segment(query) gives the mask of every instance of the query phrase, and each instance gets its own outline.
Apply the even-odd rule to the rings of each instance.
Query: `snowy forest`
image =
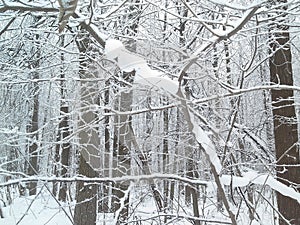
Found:
[[[0,217],[0,225],[168,225],[300,225],[300,154],[299,150],[300,76],[300,0],[62,0],[0,0]]]

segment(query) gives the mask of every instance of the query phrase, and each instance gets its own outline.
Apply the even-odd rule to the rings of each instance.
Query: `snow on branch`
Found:
[[[47,3],[46,7],[44,4],[39,3],[35,3],[31,2],[31,4],[25,4],[14,2],[9,1],[9,5],[7,1],[2,1],[2,4],[0,4],[0,12],[13,11],[26,12],[24,11],[33,12],[58,12],[59,10],[58,8],[50,7],[49,7]]]
[[[115,60],[117,64],[122,71],[131,72],[129,71],[135,70],[136,72],[135,84],[142,85],[155,86],[168,92],[174,96],[174,97],[184,101],[184,97],[181,92],[180,87],[180,82],[176,82],[167,77],[163,77],[161,72],[151,69],[143,58],[125,49],[125,47],[120,40],[108,39],[106,43],[104,52],[106,57],[111,60]],[[204,148],[211,161],[214,165],[218,174],[220,174],[222,166],[220,161],[217,155],[216,150],[213,144],[210,140],[208,136],[202,128],[197,124],[188,110],[186,104],[182,101],[182,106],[186,109],[186,119],[191,126],[191,131],[194,135],[199,144]]]
[[[32,176],[23,178],[15,179],[0,183],[0,188],[19,184],[19,183],[36,182],[72,182],[98,183],[108,183],[106,182],[114,183],[118,183],[126,181],[130,181],[135,182],[145,181],[149,180],[150,181],[154,179],[167,179],[180,181],[193,185],[200,185],[207,186],[209,182],[198,179],[194,179],[186,177],[182,177],[178,175],[173,174],[169,174],[151,173],[153,174],[145,175],[132,176],[112,177],[113,178],[105,177],[93,177],[95,178],[79,176],[71,177],[52,177]]]
[[[196,139],[201,145],[204,149],[206,153],[209,157],[210,161],[214,166],[216,170],[217,174],[220,174],[222,169],[222,165],[220,160],[217,154],[217,152],[214,145],[211,141],[207,134],[195,121],[194,117],[190,112],[191,121],[193,125],[193,129],[192,130],[194,134]]]
[[[272,175],[268,174],[258,174],[258,173],[254,171],[250,171],[245,173],[244,173],[242,177],[233,176],[227,175],[222,175],[221,178],[223,184],[228,186],[230,185],[233,187],[244,187],[250,184],[265,185],[267,185],[272,189],[280,193],[285,196],[289,197],[296,200],[300,203],[300,193],[291,187],[289,187],[286,185],[275,179]]]
[[[129,72],[135,70],[135,78],[134,83],[140,85],[154,86],[164,90],[172,94],[176,94],[177,90],[178,90],[178,86],[177,82],[167,77],[161,72],[150,68],[147,63],[146,60],[136,54],[129,51],[124,46],[121,41],[113,39],[107,39],[105,46],[104,53],[107,59],[114,60],[122,71]]]
[[[55,5],[52,8],[49,4],[35,3],[31,3],[30,5],[26,4],[18,3],[14,2],[14,3],[11,2],[7,3],[6,1],[2,1],[2,4],[0,4],[0,13],[8,11],[27,12],[33,12],[58,13],[59,11],[59,7]],[[100,32],[99,32],[97,28],[91,24],[86,23],[82,16],[73,9],[72,12],[72,17],[73,17],[78,20],[81,26],[99,43],[102,48],[104,48],[105,44],[105,35],[104,35]]]

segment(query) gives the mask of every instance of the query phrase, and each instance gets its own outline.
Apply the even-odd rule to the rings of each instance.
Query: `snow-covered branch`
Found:
[[[118,183],[128,181],[136,182],[145,181],[151,181],[154,179],[165,179],[181,181],[188,184],[193,185],[202,185],[207,186],[210,182],[205,181],[197,179],[193,179],[177,175],[171,174],[151,173],[153,174],[145,175],[132,176],[112,177],[113,178],[107,177],[92,177],[94,178],[88,177],[83,177],[79,176],[73,177],[52,177],[34,176],[9,180],[10,181],[0,183],[0,187],[4,187],[14,185],[16,185],[20,183],[35,182],[44,182],[48,183],[55,182],[84,182],[88,184],[99,183],[97,184],[104,183]]]

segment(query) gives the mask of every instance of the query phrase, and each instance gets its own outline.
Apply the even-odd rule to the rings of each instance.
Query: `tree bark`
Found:
[[[71,146],[67,139],[70,135],[69,126],[69,109],[68,104],[66,101],[66,92],[65,94],[66,85],[64,67],[63,62],[64,64],[64,53],[61,53],[61,63],[62,63],[60,75],[61,80],[60,87],[61,96],[60,109],[60,121],[58,127],[57,142],[56,147],[55,158],[56,164],[54,170],[56,176],[67,177],[71,148]],[[66,182],[61,182],[60,185],[54,184],[53,189],[53,193],[55,196],[59,185],[58,198],[61,201],[66,201],[68,185]],[[61,46],[64,47],[64,37],[62,34],[61,39]]]
[[[30,142],[28,148],[29,157],[28,174],[29,176],[37,175],[38,167],[38,157],[39,145],[38,141],[39,137],[38,135],[39,123],[38,125],[39,119],[39,86],[37,82],[33,82],[33,107],[31,119],[31,123],[27,128],[27,130],[30,134]],[[32,49],[34,53],[33,59],[31,62],[30,67],[33,68],[38,68],[40,63],[40,51],[39,47],[36,49]],[[35,195],[37,192],[37,183],[35,182],[31,182],[26,186],[29,190],[29,195]],[[39,41],[40,37],[37,33],[33,36],[37,46],[39,46]],[[39,79],[39,73],[35,71],[32,74],[32,79],[37,80]],[[34,20],[38,21],[41,17],[35,17]]]
[[[131,129],[131,123],[132,119],[131,116],[123,115],[117,115],[115,118],[115,131],[113,147],[113,159],[114,163],[113,170],[113,177],[120,177],[132,174],[131,173],[131,141],[131,132],[128,131]],[[113,188],[113,209],[115,212],[119,210],[122,204],[121,201],[124,201],[124,205],[119,215],[119,220],[123,222],[127,220],[129,209],[129,195],[124,199],[125,193],[129,187],[129,182],[117,183]],[[131,90],[127,91],[121,91],[121,92],[116,102],[116,109],[122,112],[127,112],[132,110],[133,93]],[[129,72],[121,72],[122,77],[126,83],[122,84],[118,84],[122,87],[127,86],[128,83],[132,83],[135,75],[135,70]]]
[[[279,181],[300,191],[299,187],[300,179],[300,173],[299,166],[300,162],[299,158],[298,135],[298,130],[295,109],[294,94],[292,90],[278,90],[272,89],[271,93],[272,97],[274,132],[276,157],[277,161],[276,170],[277,168],[277,178]],[[270,49],[273,54],[270,58],[270,82],[283,85],[293,85],[292,60],[291,51],[289,43],[290,39],[288,31],[288,27],[281,25],[276,25],[275,30],[272,36],[273,40],[270,44]],[[300,224],[300,204],[295,200],[277,193],[277,202],[279,211],[285,219],[289,220],[291,224],[297,225]],[[283,218],[280,218],[280,225],[285,225],[287,224]]]
[[[97,185],[93,184],[86,184],[83,182],[78,182],[77,186],[76,197],[76,202],[77,202],[74,213],[74,224],[77,225],[96,225],[96,216],[97,216],[96,212],[97,208],[96,209],[97,203]],[[84,175],[88,177],[96,177],[97,174],[87,161],[81,153],[80,160],[79,174]]]
[[[81,39],[82,41],[78,42],[78,47],[81,54],[80,61],[80,72],[79,70],[81,81],[81,96],[80,103],[81,111],[79,120],[79,140],[80,152],[79,175],[89,177],[97,177],[97,171],[101,168],[100,161],[100,142],[98,128],[98,112],[97,108],[99,104],[98,90],[99,92],[98,84],[93,79],[95,78],[94,74],[88,71],[89,60],[85,57],[89,44],[89,37],[86,36]],[[74,225],[96,225],[97,209],[97,185],[88,185],[80,182],[77,183],[76,198],[77,203],[75,207],[74,218]]]

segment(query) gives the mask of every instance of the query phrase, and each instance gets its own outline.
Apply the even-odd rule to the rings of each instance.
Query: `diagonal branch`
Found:
[[[18,4],[10,5],[5,3],[5,4],[0,5],[0,13],[6,12],[9,11],[28,12],[43,12],[47,13],[51,12],[55,13],[59,13],[59,9],[57,8],[52,7],[34,6],[26,6]],[[96,29],[94,28],[89,24],[88,24],[83,20],[81,20],[80,24],[86,31],[90,33],[90,34],[100,45],[103,49],[105,46],[105,42],[104,40]],[[75,12],[71,15],[76,19],[80,19],[81,18],[80,15]]]
[[[179,74],[178,79],[179,83],[181,83],[181,81],[188,70],[198,59],[200,54],[208,49],[212,46],[222,41],[223,40],[227,39],[234,35],[244,27],[247,22],[251,19],[259,8],[259,6],[256,6],[249,10],[248,10],[233,29],[227,32],[222,35],[212,37],[209,43],[204,44],[193,53],[189,61],[184,65]]]

